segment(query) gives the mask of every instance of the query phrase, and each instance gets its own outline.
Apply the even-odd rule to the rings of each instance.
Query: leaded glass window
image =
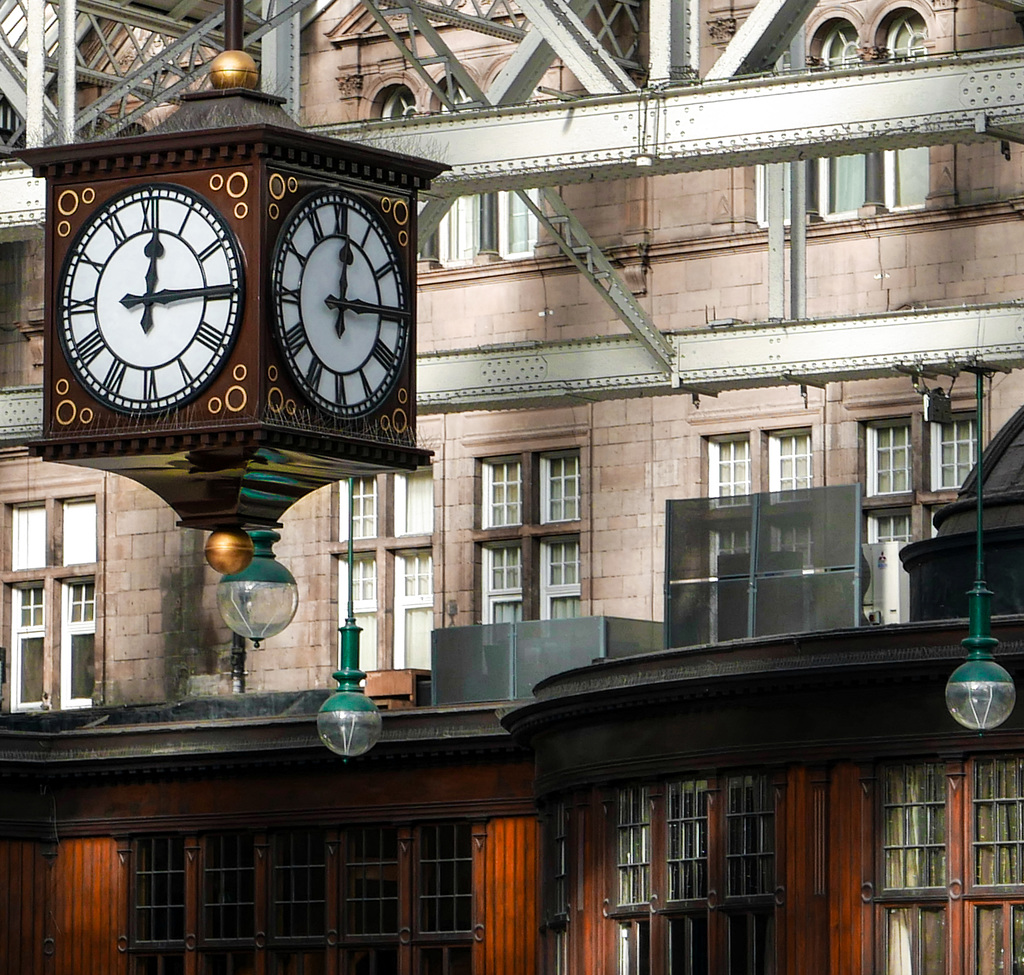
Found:
[[[707,893],[707,779],[687,779],[669,783],[667,791],[668,867],[668,900],[685,900],[703,898]]]
[[[618,789],[617,846],[619,886],[619,905],[628,905],[648,903],[650,895],[650,809],[648,789],[641,786],[631,786]]]
[[[748,896],[772,893],[775,885],[774,847],[775,843],[774,798],[767,776],[749,774],[728,777],[726,793],[726,862],[729,896]]]
[[[974,821],[974,858],[976,883],[983,885],[1024,884],[1024,758],[994,758],[975,761]]]
[[[946,881],[946,783],[943,767],[936,763],[892,765],[883,772],[884,886],[889,889],[923,888],[943,886]]]

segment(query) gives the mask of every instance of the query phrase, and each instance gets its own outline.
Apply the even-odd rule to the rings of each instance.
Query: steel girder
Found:
[[[978,361],[996,369],[1024,367],[1024,303],[1007,303],[840,319],[701,328],[664,336],[677,360],[677,375],[683,390],[714,395],[723,391],[785,385],[823,385],[827,382],[949,372]],[[652,368],[650,358],[638,343],[625,335],[556,343],[537,343],[420,355],[417,370],[418,405],[423,413],[540,406],[578,397],[585,400],[674,393],[680,389]]]
[[[557,185],[852,154],[907,147],[972,142],[987,139],[986,128],[1024,134],[1024,47],[962,55],[718,83],[673,87],[563,102],[482,109],[447,117],[414,117],[382,123],[355,123],[320,128],[323,132],[358,141],[376,141],[412,154],[430,154],[453,167],[433,183],[438,196]]]

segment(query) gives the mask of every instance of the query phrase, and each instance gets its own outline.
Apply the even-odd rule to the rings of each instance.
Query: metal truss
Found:
[[[1024,304],[1009,303],[840,319],[703,328],[664,336],[678,362],[677,377],[682,389],[712,395],[729,390],[788,385],[823,385],[827,382],[947,372],[972,361],[997,369],[1024,367],[1024,348],[1019,337],[1024,329]],[[569,342],[496,347],[419,356],[417,372],[417,399],[421,411],[428,413],[539,406],[569,401],[667,394],[680,391],[665,375],[651,368],[651,358],[638,341],[622,335]]]
[[[1024,130],[1024,47],[994,51],[735,81],[681,86],[563,102],[483,109],[441,120],[436,117],[413,117],[381,124],[361,123],[329,127],[323,130],[350,140],[377,139],[409,153],[426,151],[453,166],[434,182],[433,191],[442,196],[674,173],[835,156],[917,146],[975,142],[990,138],[985,131],[1000,130],[1020,137]]]

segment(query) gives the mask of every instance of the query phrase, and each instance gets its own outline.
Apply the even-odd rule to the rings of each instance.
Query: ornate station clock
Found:
[[[44,371],[44,435],[32,448],[40,457],[123,473],[150,487],[174,507],[184,525],[203,528],[274,526],[286,508],[305,493],[338,478],[420,466],[430,457],[415,441],[415,198],[443,166],[304,133],[290,122],[274,97],[237,89],[188,95],[168,122],[143,136],[27,151],[22,155],[48,183],[47,294]]]

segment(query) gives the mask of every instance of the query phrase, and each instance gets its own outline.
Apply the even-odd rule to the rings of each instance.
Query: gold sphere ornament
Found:
[[[210,536],[205,545],[205,556],[209,565],[217,572],[226,575],[239,573],[249,566],[255,553],[252,539],[244,530],[238,529],[215,530]]]
[[[243,51],[235,50],[226,50],[217,55],[210,64],[209,75],[212,86],[219,90],[235,88],[255,89],[258,81],[258,72],[256,64],[252,57]]]

